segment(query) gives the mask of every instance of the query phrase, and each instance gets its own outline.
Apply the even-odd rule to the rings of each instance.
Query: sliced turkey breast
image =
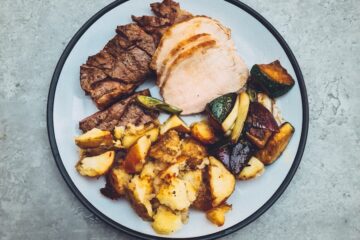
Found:
[[[244,62],[237,54],[231,40],[228,45],[218,45],[210,44],[188,50],[180,54],[169,69],[168,74],[161,89],[161,93],[165,101],[170,104],[178,107],[183,110],[182,115],[197,113],[204,111],[206,104],[217,97],[226,93],[239,91],[245,84],[249,74],[248,69]]]
[[[198,45],[198,44],[212,40],[212,38],[210,34],[203,33],[201,34],[197,34],[190,37],[179,42],[178,43],[177,45],[172,48],[168,55],[163,61],[161,65],[159,70],[157,72],[157,80],[156,84],[160,87],[163,85],[167,71],[177,57],[183,52],[193,47]]]
[[[209,34],[220,44],[230,39],[231,33],[230,29],[226,28],[219,22],[215,20],[205,16],[197,16],[174,25],[167,30],[163,35],[157,48],[154,54],[150,65],[152,69],[157,71],[157,74],[162,68],[164,61],[172,50],[175,47],[181,42],[195,35],[204,33]]]

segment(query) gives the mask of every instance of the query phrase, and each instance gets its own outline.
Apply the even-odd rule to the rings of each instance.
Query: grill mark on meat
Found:
[[[99,111],[88,117],[84,119],[79,122],[79,127],[84,133],[94,128],[99,128],[99,129],[112,131],[116,126],[124,126],[131,122],[136,125],[145,124],[153,121],[158,117],[158,112],[154,111],[150,111],[144,110],[136,104],[135,99],[138,95],[143,95],[150,96],[149,90],[143,90],[145,91],[138,92],[132,95],[125,99],[119,101],[115,103],[111,106],[105,110]]]
[[[172,65],[169,68],[164,79],[164,82],[161,84],[163,84],[160,90],[161,94],[163,94],[163,90],[167,80],[171,73],[173,68],[177,67],[177,65],[185,59],[186,59],[190,56],[191,56],[197,52],[204,52],[208,49],[213,47],[216,45],[216,41],[214,40],[210,40],[198,44],[195,46],[179,54],[175,60],[174,60]]]
[[[115,81],[109,80],[105,81],[103,81],[99,83],[94,87],[94,91],[92,91],[90,95],[96,102],[99,109],[104,109],[107,105],[112,103],[116,101],[120,98],[124,97],[124,93],[130,92],[128,93],[130,93],[134,91],[134,89],[139,85],[133,84],[126,84]]]
[[[117,33],[131,43],[144,51],[150,56],[152,56],[155,51],[156,47],[154,43],[153,39],[150,35],[146,34],[144,34],[145,32],[136,23],[132,23],[126,25],[118,26],[116,30]]]

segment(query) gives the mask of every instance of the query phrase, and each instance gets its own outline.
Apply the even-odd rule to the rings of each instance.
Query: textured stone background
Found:
[[[307,147],[300,167],[289,187],[276,204],[255,222],[225,239],[360,239],[360,83],[359,73],[360,57],[360,0],[279,0],[275,1],[247,0],[245,2],[265,16],[280,32],[293,50],[302,68],[308,91],[310,106],[310,126]],[[84,208],[70,191],[57,170],[49,147],[46,130],[46,100],[51,77],[57,61],[69,40],[85,21],[110,1],[106,0],[89,1],[85,0],[70,1],[66,0],[49,1],[41,0],[0,0],[0,239],[129,239],[125,235],[109,227]]]

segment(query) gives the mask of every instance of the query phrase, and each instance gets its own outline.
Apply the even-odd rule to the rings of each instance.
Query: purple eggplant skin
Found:
[[[229,170],[235,175],[238,175],[243,168],[247,166],[250,159],[254,154],[256,150],[256,148],[252,143],[247,140],[243,139],[241,139],[234,145],[233,145],[230,157],[230,166]]]
[[[261,104],[257,102],[251,102],[249,108],[248,116],[246,122],[249,127],[251,126],[251,127],[263,129],[267,129],[273,132],[279,132],[279,128],[278,125],[271,112]]]
[[[231,146],[231,142],[226,139],[227,140],[221,140],[211,145],[208,149],[209,153],[224,164],[227,169],[230,169],[230,156],[232,147]]]

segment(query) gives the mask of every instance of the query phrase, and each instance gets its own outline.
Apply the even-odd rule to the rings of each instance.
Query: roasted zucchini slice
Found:
[[[278,133],[274,133],[267,143],[265,147],[256,153],[256,157],[260,160],[266,165],[273,163],[274,161],[278,159],[287,146],[290,140],[293,135],[295,130],[294,128],[290,123],[286,122],[286,123],[282,124]]]
[[[236,143],[241,135],[248,112],[250,103],[250,99],[247,93],[245,92],[243,92],[239,94],[239,105],[238,114],[236,119],[235,124],[232,130],[231,137],[231,141],[234,143]]]
[[[251,81],[253,81],[255,86],[257,86],[267,93],[270,97],[278,97],[283,95],[286,93],[294,86],[295,82],[291,76],[286,69],[282,67],[279,60],[273,62],[268,64],[256,64],[252,67],[251,72]]]
[[[220,130],[225,133],[232,127],[236,119],[238,111],[238,107],[239,101],[237,93],[231,93],[224,95],[217,98],[208,103],[206,107],[206,111],[208,115],[209,121],[210,123],[215,129]]]
[[[158,99],[151,97],[142,95],[138,95],[136,99],[138,103],[139,103],[146,108],[154,110],[160,110],[168,113],[175,114],[180,114],[182,111],[182,109],[180,109],[174,106],[168,104]]]

